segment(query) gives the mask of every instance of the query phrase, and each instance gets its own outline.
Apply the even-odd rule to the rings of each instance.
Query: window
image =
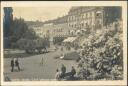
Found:
[[[74,16],[72,16],[72,20],[74,20]]]
[[[76,17],[74,15],[74,20],[76,20]]]
[[[91,13],[92,17],[94,17],[94,13],[93,12]]]
[[[86,12],[84,15],[84,18],[86,18]]]
[[[76,28],[76,23],[75,26]]]
[[[92,13],[90,11],[90,17],[92,17]]]
[[[73,20],[73,16],[71,16],[71,22]]]
[[[81,19],[83,19],[83,15],[81,15]]]
[[[86,18],[88,18],[88,13],[86,13]]]
[[[88,19],[90,17],[90,13],[88,13]]]
[[[99,15],[97,12],[96,16],[98,17]]]

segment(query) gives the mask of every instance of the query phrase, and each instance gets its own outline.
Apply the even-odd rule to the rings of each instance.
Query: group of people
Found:
[[[14,66],[15,67],[20,71],[21,70],[20,67],[18,58],[12,58],[11,63],[11,72],[15,71],[14,70]]]
[[[70,72],[66,72],[66,67],[64,65],[63,63],[60,70],[58,68],[56,71],[56,75],[55,76],[56,80],[60,80],[66,78],[64,77],[68,76],[72,78],[74,78],[74,76],[76,73],[76,71],[74,67],[72,65],[72,68]]]

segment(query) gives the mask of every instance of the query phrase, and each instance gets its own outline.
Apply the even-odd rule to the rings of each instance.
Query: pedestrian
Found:
[[[10,77],[6,74],[8,73],[4,73],[4,80],[7,81],[11,81]]]
[[[63,51],[63,47],[61,47],[61,51]]]
[[[12,58],[11,61],[11,72],[13,72],[14,68],[14,58]]]
[[[62,64],[61,69],[61,78],[64,78],[66,71],[66,66],[65,68],[64,64]]]
[[[42,66],[44,61],[44,60],[42,56],[41,63]]]
[[[20,71],[19,61],[18,58],[15,60],[15,65],[18,69]]]
[[[57,68],[56,72],[55,77],[56,80],[60,80],[60,76],[61,74]]]
[[[47,53],[48,52],[46,47],[44,46],[45,53]]]
[[[74,76],[76,73],[76,71],[74,67],[72,65],[71,73],[71,77],[74,78]]]

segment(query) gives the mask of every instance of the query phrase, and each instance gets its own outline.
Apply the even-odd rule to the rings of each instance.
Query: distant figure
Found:
[[[5,73],[4,76],[4,80],[7,81],[11,81],[10,77]]]
[[[41,65],[43,65],[44,59],[43,61],[43,56],[41,60]]]
[[[48,52],[46,47],[44,46],[45,53],[47,53]]]
[[[61,47],[61,51],[63,51],[63,47]]]
[[[64,64],[62,64],[61,71],[61,78],[64,78],[66,71],[66,66],[65,68]]]
[[[68,47],[69,52],[71,49],[71,47]]]
[[[12,58],[11,63],[11,72],[13,72],[14,68],[14,58]]]
[[[55,78],[56,80],[60,80],[60,75],[61,75],[58,69],[56,71]]]
[[[15,60],[15,65],[18,69],[20,72],[20,68],[18,58]]]
[[[58,49],[56,45],[54,50],[56,51]]]
[[[72,65],[71,73],[71,77],[75,77],[74,76],[76,73],[76,71],[74,67]]]

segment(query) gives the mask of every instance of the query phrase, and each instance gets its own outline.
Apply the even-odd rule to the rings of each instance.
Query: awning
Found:
[[[102,13],[102,11],[98,11],[95,13],[99,13],[97,14]]]
[[[76,37],[69,37],[62,42],[73,42],[78,38]]]

